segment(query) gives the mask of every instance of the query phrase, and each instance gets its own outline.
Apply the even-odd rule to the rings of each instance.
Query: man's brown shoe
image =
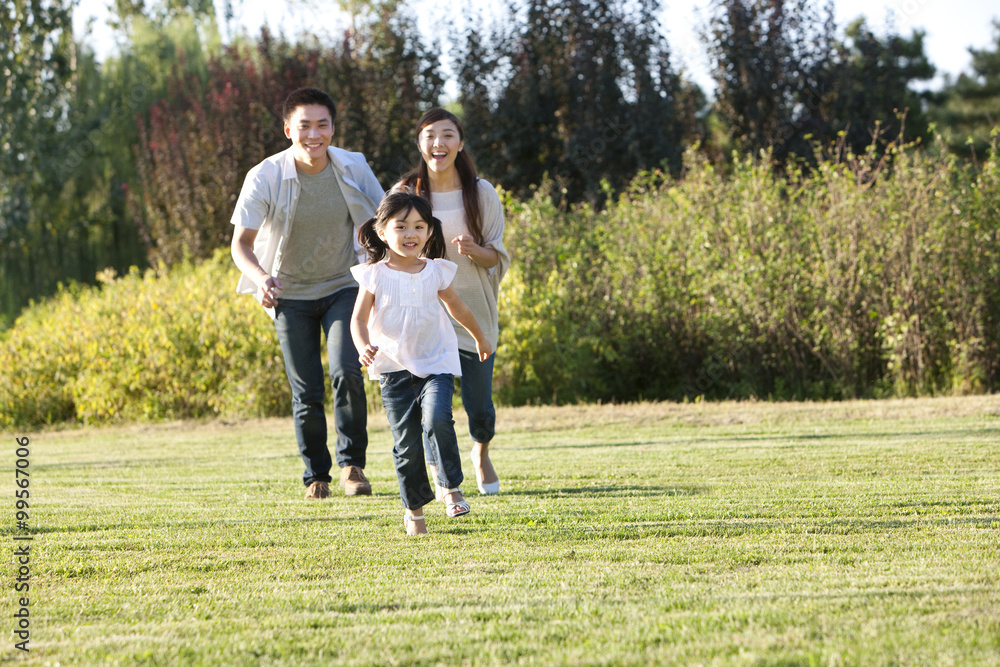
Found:
[[[330,490],[327,482],[317,481],[313,481],[306,490],[305,497],[307,499],[326,499],[330,497]]]
[[[340,486],[344,488],[345,495],[349,496],[358,495],[371,495],[371,486],[364,474],[363,469],[357,466],[348,466],[341,468],[340,477]]]

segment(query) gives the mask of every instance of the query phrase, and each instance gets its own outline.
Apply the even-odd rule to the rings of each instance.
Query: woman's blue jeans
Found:
[[[480,362],[477,353],[459,350],[462,374],[460,380],[462,403],[468,417],[469,434],[474,442],[488,443],[494,438],[496,414],[492,398],[492,388],[495,353],[484,362]],[[437,460],[427,441],[425,439],[425,454],[429,465],[437,465]]]
[[[299,450],[304,464],[303,483],[308,486],[314,481],[330,482],[331,457],[327,442],[327,423],[324,405],[325,379],[322,364],[322,335],[326,336],[329,372],[332,383],[335,427],[337,433],[336,458],[339,468],[352,465],[364,468],[366,463],[367,435],[367,405],[360,362],[350,332],[350,322],[357,293],[357,287],[340,290],[322,299],[312,300],[280,299],[275,309],[275,325],[284,358],[287,376],[291,387],[294,428]]]
[[[380,382],[382,399],[394,439],[393,453],[402,503],[407,509],[416,510],[434,500],[435,494],[428,478],[425,464],[423,440],[427,439],[439,465],[437,483],[444,488],[458,488],[464,479],[452,414],[452,402],[454,391],[454,376],[450,374],[431,375],[422,379],[405,370],[381,374]]]

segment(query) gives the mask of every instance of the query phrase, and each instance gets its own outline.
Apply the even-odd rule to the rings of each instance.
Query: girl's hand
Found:
[[[480,362],[485,362],[493,352],[493,349],[488,339],[476,340],[477,350]]]
[[[473,236],[469,235],[459,235],[450,242],[457,245],[459,254],[466,256],[471,258],[474,252],[481,248],[475,241]]]
[[[359,360],[362,366],[367,367],[371,365],[379,348],[370,344],[365,347],[365,349],[359,357]]]

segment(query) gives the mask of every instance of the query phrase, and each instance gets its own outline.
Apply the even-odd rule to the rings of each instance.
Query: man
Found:
[[[283,107],[284,130],[292,146],[255,166],[247,175],[233,217],[232,257],[242,273],[237,292],[254,294],[274,320],[291,388],[295,434],[305,469],[303,476],[307,499],[329,498],[331,456],[327,444],[327,425],[324,407],[325,382],[322,366],[321,332],[326,334],[337,437],[336,460],[340,468],[340,484],[348,495],[371,495],[371,486],[364,474],[367,444],[367,407],[361,366],[350,334],[350,321],[358,289],[349,268],[357,263],[356,228],[372,216],[384,193],[363,155],[330,146],[334,132],[335,104],[328,94],[310,87],[291,92]]]

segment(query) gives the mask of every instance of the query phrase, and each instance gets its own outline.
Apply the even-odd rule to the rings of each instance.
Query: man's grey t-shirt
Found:
[[[357,263],[353,240],[354,228],[346,202],[332,167],[329,163],[319,174],[307,174],[298,170],[300,189],[291,228],[291,233],[286,241],[278,276],[284,287],[280,299],[320,299],[342,289],[356,284],[349,269]]]

